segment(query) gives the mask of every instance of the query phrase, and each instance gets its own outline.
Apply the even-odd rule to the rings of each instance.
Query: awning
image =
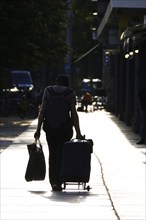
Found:
[[[88,51],[85,53],[80,57],[73,62],[76,63],[83,59],[84,58],[93,51],[100,45],[98,44],[96,45]]]

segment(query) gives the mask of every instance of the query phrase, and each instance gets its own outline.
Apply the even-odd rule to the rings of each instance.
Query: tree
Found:
[[[0,0],[0,12],[1,16],[0,23],[0,58],[1,68],[26,68],[36,70],[38,70],[43,63],[47,64],[50,68],[54,69],[58,68],[62,68],[64,61],[67,49],[66,42],[66,6],[65,1],[61,1],[53,0],[55,1],[41,0],[27,0],[23,1],[17,0]]]
[[[93,21],[92,10],[92,6],[91,1],[87,0],[74,0],[73,3],[73,45],[74,51],[73,49],[74,59],[80,58],[78,57],[91,48],[95,43],[92,39],[92,33]]]
[[[96,45],[98,44],[98,42],[92,38],[93,27],[96,27],[97,23],[93,14],[97,9],[95,3],[90,0],[74,0],[73,3],[73,34],[72,38],[73,40],[72,44],[73,52],[72,50],[73,57],[73,61],[76,61],[90,50]],[[102,57],[100,47],[98,47],[98,48],[94,50],[78,62],[74,64],[74,75],[76,75],[77,76],[73,78],[78,78],[79,84],[81,81],[81,79],[87,77],[96,78],[100,78],[101,76],[101,69]],[[74,83],[77,84],[77,82]]]

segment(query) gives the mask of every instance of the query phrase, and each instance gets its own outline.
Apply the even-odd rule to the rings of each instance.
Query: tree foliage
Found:
[[[76,59],[91,48],[95,43],[92,39],[93,18],[92,11],[93,13],[93,9],[92,2],[88,0],[74,0],[73,3],[73,40],[74,58]]]
[[[74,61],[78,59],[92,48],[97,44],[97,41],[92,38],[93,31],[92,29],[97,26],[95,18],[96,19],[93,15],[93,13],[97,10],[95,2],[93,2],[90,0],[74,0],[73,3],[73,35],[72,39],[73,39],[72,45],[73,49],[73,59]],[[101,55],[99,49],[95,50],[87,56],[86,56],[79,62],[73,65],[77,67],[82,77],[97,77],[97,75],[100,75],[99,67],[101,62]]]
[[[93,47],[96,43],[92,38],[93,16],[92,17],[93,7],[93,2],[89,0],[72,0],[72,47],[68,49],[66,32],[67,30],[67,0],[62,0],[60,1],[56,0],[50,1],[52,0],[0,0],[0,70],[6,69],[28,69],[38,73],[35,77],[36,81],[42,80],[46,83],[49,81],[54,80],[55,75],[64,71],[64,62],[65,64],[68,51],[71,51],[73,62]],[[93,61],[97,56],[96,51],[91,54],[96,56],[89,56],[82,60],[79,64],[81,72],[86,72],[87,76],[90,71],[94,73],[93,67],[95,67],[96,59],[93,66]]]
[[[0,0],[0,17],[1,15],[0,24],[0,58],[1,68],[24,68],[35,69],[39,68],[41,64],[46,64],[52,68],[54,68],[63,64],[67,49],[66,42],[66,6],[65,1],[59,1],[55,0],[51,1],[45,0],[27,0],[23,1],[19,0]]]

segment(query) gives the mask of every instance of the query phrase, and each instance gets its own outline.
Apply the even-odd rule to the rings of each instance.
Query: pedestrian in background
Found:
[[[141,89],[139,93],[139,98],[140,114],[140,136],[141,138],[139,142],[136,143],[139,144],[145,144],[146,142],[146,87],[145,87]]]
[[[70,88],[69,87],[69,80],[67,76],[65,75],[59,75],[56,80],[56,81],[55,85],[49,86],[45,88],[43,96],[42,103],[40,110],[40,112],[38,118],[38,122],[37,129],[34,135],[35,139],[39,139],[42,125],[43,123],[43,128],[46,134],[46,139],[48,144],[49,150],[49,177],[50,183],[52,187],[52,190],[57,191],[62,191],[62,186],[61,188],[62,183],[60,179],[60,169],[62,153],[64,143],[72,138],[73,134],[73,126],[74,126],[76,134],[76,138],[79,139],[84,139],[84,137],[81,133],[80,129],[79,118],[76,109],[76,95],[74,91]],[[59,120],[58,115],[60,115],[61,111],[61,107],[60,105],[57,109],[53,109],[52,113],[48,113],[49,109],[47,111],[47,106],[50,101],[52,98],[53,94],[61,97],[63,96],[65,100],[65,101],[69,107],[69,119],[66,125],[57,129],[54,129],[53,126],[55,123],[55,121],[58,117],[58,122]],[[57,115],[55,116],[54,123],[51,128],[47,120],[47,114],[51,120],[56,111],[57,111]],[[53,101],[49,108],[53,107]],[[48,115],[51,114],[53,115]]]
[[[83,96],[82,94],[81,101],[81,102],[82,107],[83,111],[85,106],[85,112],[88,112],[88,105],[92,105],[92,97],[90,93],[86,91],[83,91]]]

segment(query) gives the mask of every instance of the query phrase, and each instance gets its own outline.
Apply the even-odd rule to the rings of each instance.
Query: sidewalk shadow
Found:
[[[1,135],[0,142],[0,150],[4,150],[10,145],[11,145],[15,137],[19,136],[22,133],[27,129],[31,122],[31,120],[21,119],[18,117],[9,117],[5,118],[0,117],[0,137]]]
[[[46,198],[52,201],[57,202],[63,202],[72,203],[85,202],[85,201],[87,197],[88,196],[90,195],[89,192],[85,191],[72,191],[66,192],[68,191],[65,191],[61,192],[51,192],[51,195],[49,196],[43,196]]]
[[[127,125],[126,123],[125,125],[125,122],[120,120],[120,119],[111,113],[109,113],[109,117],[118,127],[124,135],[126,138],[131,144],[133,146],[136,148],[146,148],[146,145],[138,145],[136,144],[138,140],[139,136],[138,134],[133,131],[132,127]]]
[[[78,190],[74,190],[74,189],[72,190],[64,191],[60,192],[46,191],[29,191],[30,193],[41,196],[46,199],[48,199],[54,202],[77,203],[86,202],[84,201],[88,198],[86,197],[93,196],[91,197],[96,196],[96,197],[99,195],[92,193],[91,193],[88,191],[82,190],[84,191]]]
[[[0,141],[0,149],[4,149],[10,145],[11,145],[13,141],[12,140],[8,140],[2,139]]]

